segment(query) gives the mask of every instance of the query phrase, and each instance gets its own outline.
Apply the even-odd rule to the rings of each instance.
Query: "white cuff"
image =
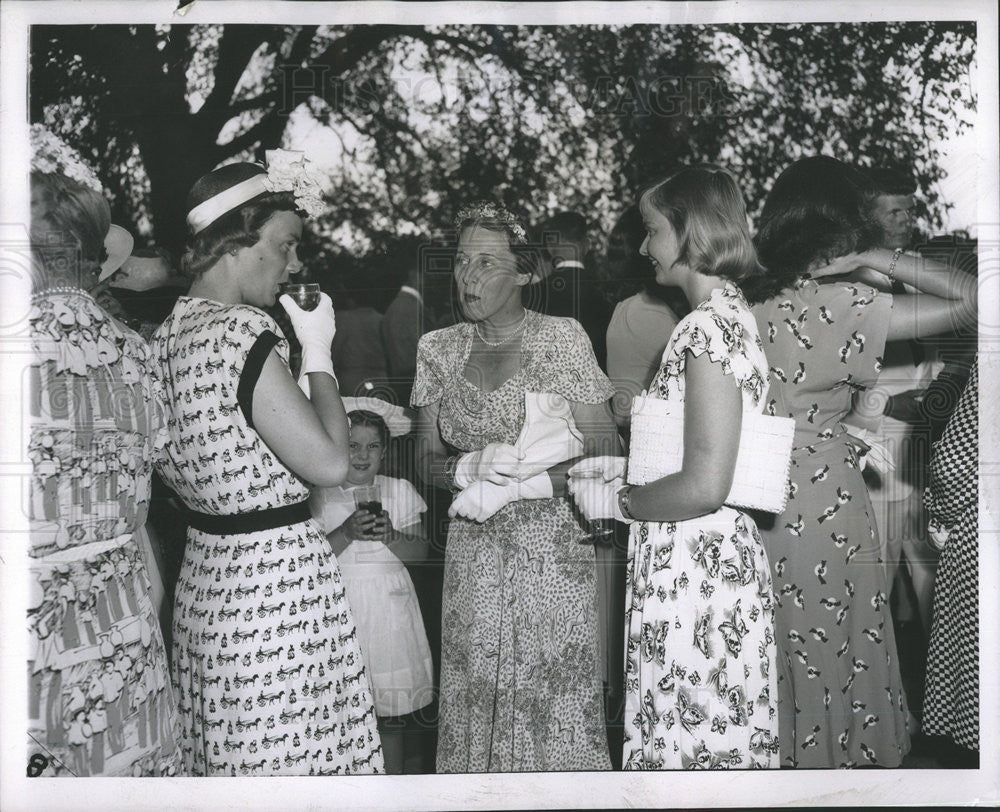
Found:
[[[543,472],[521,482],[517,486],[519,499],[534,499],[551,498],[553,494],[552,482],[550,477],[547,472]]]

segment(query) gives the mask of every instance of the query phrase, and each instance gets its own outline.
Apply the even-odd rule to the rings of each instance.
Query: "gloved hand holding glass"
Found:
[[[299,384],[308,397],[308,373],[325,372],[336,380],[331,357],[332,342],[336,331],[335,316],[331,298],[326,294],[321,292],[319,305],[313,310],[302,310],[289,294],[283,294],[278,300],[288,315],[296,336],[302,348]]]
[[[632,523],[620,513],[617,496],[618,492],[625,484],[626,457],[603,456],[584,459],[569,469],[567,487],[581,513],[590,525],[588,534],[580,542],[608,542],[613,531],[612,521]]]

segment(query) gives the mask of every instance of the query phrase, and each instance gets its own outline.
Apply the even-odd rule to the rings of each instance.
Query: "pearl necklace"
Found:
[[[66,293],[90,295],[87,291],[79,287],[71,286],[57,286],[44,289],[31,294],[31,299],[34,300],[52,294],[59,294]]]
[[[514,338],[525,326],[528,314],[528,310],[524,309],[522,318],[518,324],[509,335],[497,342],[493,342],[486,339],[480,330],[479,323],[475,323],[475,330],[477,335],[482,342],[488,346],[493,347],[499,347],[505,344]]]

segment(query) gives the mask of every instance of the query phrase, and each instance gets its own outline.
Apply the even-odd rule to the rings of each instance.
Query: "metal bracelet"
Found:
[[[446,482],[446,487],[453,493],[457,493],[461,490],[456,483],[455,476],[456,469],[460,459],[460,455],[454,455],[447,458],[445,462],[443,471]]]
[[[896,265],[903,252],[903,248],[898,248],[894,250],[887,274],[890,282],[896,282],[894,274]]]

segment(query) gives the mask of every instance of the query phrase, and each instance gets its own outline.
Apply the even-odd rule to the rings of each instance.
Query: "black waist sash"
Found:
[[[296,504],[238,514],[220,515],[207,514],[189,510],[187,516],[189,525],[198,530],[215,535],[226,535],[252,533],[257,531],[268,530],[304,522],[312,517],[307,500]]]

